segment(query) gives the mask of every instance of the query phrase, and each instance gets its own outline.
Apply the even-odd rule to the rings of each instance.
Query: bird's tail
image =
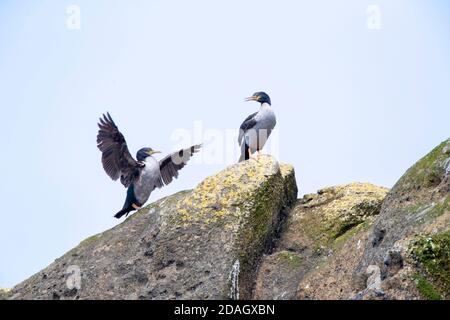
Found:
[[[118,219],[122,217],[124,215],[128,215],[128,213],[134,210],[132,207],[129,207],[125,208],[121,210],[114,215],[114,217]]]
[[[127,196],[123,207],[120,211],[116,213],[114,217],[119,219],[120,218],[124,215],[128,215],[128,213],[136,209],[133,208],[133,203],[138,203],[134,193],[134,187],[132,183],[128,188],[127,192]]]
[[[243,162],[244,161],[250,159],[249,148],[245,141],[244,141],[241,146],[241,155],[239,161],[239,162]]]

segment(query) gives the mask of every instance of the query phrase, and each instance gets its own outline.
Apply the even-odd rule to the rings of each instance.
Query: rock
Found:
[[[355,271],[355,286],[363,291],[367,289],[365,271],[369,265],[376,265],[380,268],[382,281],[381,286],[386,294],[386,299],[423,299],[450,298],[450,163],[450,138],[441,144],[419,161],[406,172],[391,190],[384,201],[380,215],[376,219],[369,240],[366,244],[363,256]]]
[[[4,300],[9,298],[11,295],[11,291],[10,289],[0,288],[0,300]]]
[[[317,194],[308,194],[298,201],[288,218],[280,239],[276,247],[271,254],[265,256],[259,270],[254,295],[254,299],[332,299],[347,298],[352,294],[351,277],[358,262],[363,252],[364,243],[367,239],[369,227],[380,210],[381,204],[389,189],[368,184],[354,183],[346,185],[327,188],[319,190]]]
[[[112,229],[87,239],[43,270],[12,289],[12,299],[232,299],[250,298],[258,265],[263,254],[273,246],[281,225],[289,210],[289,206],[295,203],[297,192],[294,171],[291,166],[278,164],[272,157],[262,156],[257,160],[251,160],[234,165],[200,183],[194,190],[181,192],[156,202],[140,210]]]
[[[376,265],[371,265],[367,267],[366,271],[366,275],[368,276],[367,280],[366,285],[369,290],[381,291],[381,273],[380,268]]]
[[[441,144],[408,170],[391,190],[366,183],[355,183],[321,189],[315,194],[309,194],[298,200],[294,169],[288,165],[280,165],[271,157],[265,156],[234,165],[200,183],[194,190],[181,192],[156,202],[140,210],[112,229],[87,239],[43,270],[9,291],[0,291],[0,299],[273,299],[377,299],[450,299],[450,139]]]

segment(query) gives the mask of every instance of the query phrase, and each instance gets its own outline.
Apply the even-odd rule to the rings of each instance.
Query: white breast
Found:
[[[249,130],[245,135],[247,145],[251,148],[253,152],[257,150],[261,150],[264,146],[276,124],[276,119],[275,114],[269,104],[264,103],[255,117],[257,124],[253,128],[253,130]]]
[[[258,113],[255,118],[258,123],[255,127],[258,129],[265,129],[270,130],[274,129],[274,128],[276,124],[276,119],[275,114],[269,104],[263,104],[262,105]]]
[[[142,170],[139,180],[135,183],[134,188],[135,195],[140,204],[144,204],[148,199],[151,193],[155,188],[156,181],[160,178],[160,174],[159,163],[156,159],[152,157],[148,157],[144,162],[145,166]]]

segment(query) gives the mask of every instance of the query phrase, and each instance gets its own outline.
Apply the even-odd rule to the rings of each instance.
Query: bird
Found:
[[[136,160],[132,157],[123,134],[119,130],[108,111],[100,117],[98,124],[99,129],[97,137],[97,146],[103,155],[101,159],[103,168],[109,177],[116,182],[120,177],[120,181],[127,190],[126,200],[122,209],[113,216],[119,219],[124,215],[128,216],[131,211],[139,210],[146,202],[155,188],[160,188],[171,183],[173,179],[178,177],[178,173],[193,155],[200,150],[202,144],[192,145],[191,147],[174,152],[168,155],[159,161],[154,158],[154,155],[161,152],[148,147],[142,148],[136,153]]]
[[[258,152],[263,148],[276,124],[276,117],[271,105],[271,100],[268,94],[264,92],[257,92],[244,100],[246,101],[258,101],[261,105],[259,111],[248,116],[241,125],[238,138],[238,142],[241,147],[241,155],[239,161],[240,162],[250,159],[253,153]]]

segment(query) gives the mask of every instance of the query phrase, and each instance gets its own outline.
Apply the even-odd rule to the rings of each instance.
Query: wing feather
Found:
[[[173,153],[160,160],[160,169],[162,182],[167,185],[173,181],[173,178],[178,178],[178,171],[181,170],[194,154],[200,150],[201,144],[197,145],[194,145],[189,148],[183,149],[179,151]],[[156,186],[161,188],[162,186]]]
[[[97,146],[102,153],[102,164],[105,171],[112,180],[117,180],[120,178],[121,183],[126,187],[127,187],[139,177],[140,171],[143,165],[136,161],[131,155],[129,151],[124,137],[117,127],[109,113],[105,114],[99,120],[98,125],[99,129],[97,137]]]
[[[245,133],[249,130],[254,127],[257,122],[256,122],[255,118],[258,113],[259,112],[255,112],[247,117],[241,125],[240,128],[238,140],[239,145],[243,144],[242,143],[242,140],[244,136]]]

